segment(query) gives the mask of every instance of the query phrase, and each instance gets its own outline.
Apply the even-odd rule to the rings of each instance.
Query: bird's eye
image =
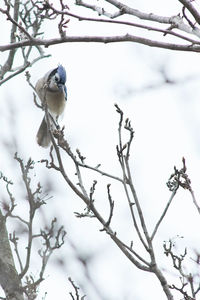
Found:
[[[55,81],[58,82],[59,80],[58,76],[55,76]]]

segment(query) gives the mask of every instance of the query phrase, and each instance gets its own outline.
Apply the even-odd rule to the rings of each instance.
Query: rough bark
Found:
[[[2,287],[5,293],[6,299],[11,300],[24,300],[22,288],[20,279],[16,270],[10,246],[4,217],[0,210],[0,284]]]

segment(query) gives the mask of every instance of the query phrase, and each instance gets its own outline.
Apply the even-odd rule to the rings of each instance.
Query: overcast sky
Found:
[[[63,121],[66,137],[73,151],[79,148],[89,163],[94,166],[101,162],[103,170],[113,174],[121,175],[115,148],[117,143],[118,114],[115,112],[114,103],[117,103],[124,112],[125,116],[130,118],[135,132],[135,136],[132,147],[131,166],[135,185],[150,231],[152,230],[170,196],[166,184],[175,164],[179,169],[182,165],[181,160],[185,156],[188,170],[197,199],[200,195],[200,138],[199,134],[200,122],[199,114],[200,76],[199,66],[200,60],[199,54],[178,52],[152,48],[133,43],[95,44],[61,44],[44,50],[53,56],[36,64],[29,70],[33,84],[50,69],[56,67],[59,62],[66,68],[67,76],[68,101]],[[74,218],[74,211],[82,212],[85,205],[72,193],[59,174],[45,169],[44,165],[36,164],[36,180],[40,180],[46,190],[49,182],[51,183],[50,193],[53,197],[46,207],[46,220],[50,221],[56,215],[60,224],[64,224],[67,232],[66,245],[55,254],[46,272],[46,279],[40,289],[39,300],[47,290],[46,300],[61,299],[70,299],[68,293],[72,289],[67,280],[69,276],[80,286],[85,286],[83,293],[87,293],[88,299],[96,300],[103,299],[109,300],[130,299],[144,300],[149,299],[165,299],[165,295],[154,276],[137,270],[112,243],[107,235],[99,231],[101,227],[96,220]],[[36,161],[48,157],[48,151],[39,147],[36,143],[35,136],[43,116],[43,112],[36,108],[33,102],[33,92],[26,82],[24,73],[2,85],[1,90],[0,114],[1,122],[1,152],[0,159],[1,169],[5,175],[16,183],[20,182],[18,166],[12,157],[16,151],[26,160],[30,157]],[[181,252],[186,244],[192,249],[198,250],[200,220],[188,192],[180,190],[175,198],[155,240],[159,264],[164,268],[168,268],[169,262],[162,252],[162,242],[174,237]],[[133,240],[133,229],[129,219],[129,210],[122,188],[108,179],[86,171],[84,179],[88,190],[94,179],[99,180],[95,199],[106,217],[106,183],[112,183],[112,194],[116,204],[116,216],[112,225],[113,230],[118,232],[127,242]],[[127,33],[128,27],[116,27],[100,24],[91,24],[70,20],[68,31],[70,35],[108,34]],[[155,1],[134,1],[134,8],[167,16],[178,14],[181,6],[173,1]],[[91,258],[89,265],[90,276],[96,285],[96,289],[89,283],[83,267],[76,260],[75,253]],[[56,36],[57,27],[48,25],[45,29],[46,37]],[[33,275],[39,273],[37,253],[33,258]],[[163,70],[174,83],[170,85],[165,83],[162,74]],[[66,160],[66,169],[69,163],[69,175],[74,176],[75,171],[72,164]],[[5,141],[13,144],[13,135],[16,139],[18,145],[6,146]],[[56,263],[59,258],[65,259],[65,264],[61,266]],[[19,189],[16,185],[17,200],[21,201]],[[75,8],[75,12],[85,13],[85,9]],[[166,271],[166,275],[173,279],[173,272]],[[138,30],[132,27],[131,32],[139,34]],[[177,235],[185,237],[182,239],[176,238]],[[39,216],[42,223],[47,222]],[[0,63],[3,64],[4,54]],[[23,201],[18,207],[23,207]],[[75,252],[71,243],[76,247]]]

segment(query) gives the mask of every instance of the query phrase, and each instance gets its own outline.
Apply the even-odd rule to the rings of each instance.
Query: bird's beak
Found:
[[[57,85],[59,90],[62,91],[64,90],[64,85],[60,83]]]

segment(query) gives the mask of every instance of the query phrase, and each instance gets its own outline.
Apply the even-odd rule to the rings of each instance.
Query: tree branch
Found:
[[[200,35],[200,31],[197,27],[195,28],[187,25],[179,15],[166,18],[164,23],[168,23],[167,24],[171,25],[170,31],[169,29],[164,29],[150,26],[121,20],[113,20],[111,16],[110,19],[100,18],[93,18],[82,16],[72,13],[68,11],[59,10],[55,9],[52,5],[49,4],[49,8],[54,12],[54,14],[71,16],[72,17],[77,19],[80,21],[98,22],[103,23],[109,23],[121,25],[125,25],[139,28],[144,29],[150,31],[152,31],[164,33],[164,36],[168,35],[167,34],[175,36],[184,40],[190,41],[190,42],[199,44],[198,40],[193,40],[187,37],[172,31],[172,28],[176,28],[182,31],[192,34],[196,35],[199,39]],[[146,16],[145,20],[152,21],[151,19],[153,14],[149,13],[150,14],[145,14]],[[155,21],[158,22],[163,23],[163,22],[160,21],[165,17],[160,17],[156,16],[158,19],[155,18]],[[84,6],[82,1],[78,0],[78,5],[82,5],[87,8],[87,4],[84,3]],[[89,8],[96,9],[96,6],[95,6],[88,4]],[[143,20],[142,14],[143,15],[140,11],[134,10],[137,11],[139,15],[140,13]]]
[[[200,24],[200,15],[199,13],[193,5],[192,6],[192,1],[190,0],[177,0],[180,2],[185,6],[183,7],[186,7],[190,12],[198,24]]]
[[[170,205],[176,194],[178,188],[178,184],[177,186],[172,193],[170,198],[163,212],[155,226],[155,227],[151,236],[151,240],[153,240],[161,223],[165,216],[168,210]]]
[[[80,37],[74,36],[69,36],[61,38],[49,39],[36,39],[36,38],[31,41],[27,40],[14,43],[0,46],[0,51],[6,51],[12,49],[16,49],[21,47],[41,45],[47,47],[58,44],[67,43],[74,43],[85,42],[89,43],[93,42],[98,43],[104,43],[127,42],[133,42],[153,47],[179,51],[200,52],[200,45],[197,43],[196,45],[191,43],[189,44],[179,44],[157,41],[141,37],[128,34],[124,35],[114,36],[78,36]]]
[[[22,286],[17,272],[15,266],[10,246],[8,238],[8,235],[5,223],[5,219],[0,210],[0,271],[1,269],[0,276],[0,284],[2,287],[5,293],[7,299],[14,300],[24,300]]]
[[[4,74],[12,68],[13,63],[15,55],[16,49],[14,48],[8,50],[10,50],[8,57],[6,61],[2,67],[1,68],[1,74],[0,79],[3,78]],[[16,23],[17,22],[19,17],[19,12],[20,0],[15,0],[14,5],[13,19]],[[12,25],[10,37],[10,44],[15,43],[16,41],[16,31],[17,27],[15,22],[14,24],[13,22]],[[8,8],[4,11],[3,12],[4,13],[6,14],[6,12],[9,13],[9,6],[6,7]],[[2,9],[0,11],[2,12]]]

